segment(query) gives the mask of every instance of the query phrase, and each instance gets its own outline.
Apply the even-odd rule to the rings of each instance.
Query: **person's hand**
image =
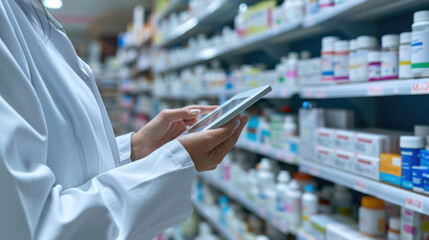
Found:
[[[248,116],[239,116],[217,129],[203,131],[184,135],[179,137],[178,140],[188,152],[194,162],[196,170],[200,172],[210,170],[214,170],[236,143],[242,131],[248,120]]]
[[[177,109],[165,110],[162,111],[144,127],[131,137],[131,160],[134,161],[143,158],[147,156],[160,147],[172,140],[176,138],[190,126],[197,122],[199,114],[207,114],[214,110],[218,106],[204,106],[195,105]]]

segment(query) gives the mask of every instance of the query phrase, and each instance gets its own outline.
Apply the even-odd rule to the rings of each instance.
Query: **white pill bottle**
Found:
[[[414,22],[412,26],[411,57],[411,65],[413,77],[429,77],[429,11],[419,11],[414,13]]]

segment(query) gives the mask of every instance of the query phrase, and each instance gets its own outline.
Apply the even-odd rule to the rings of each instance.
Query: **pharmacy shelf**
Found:
[[[266,156],[273,159],[290,164],[297,164],[298,162],[298,157],[296,154],[279,149],[274,148],[268,145],[265,145],[258,142],[254,142],[252,141],[246,140],[242,136],[238,141],[235,146],[238,148],[246,150],[255,153]]]
[[[179,26],[168,36],[159,45],[164,47],[178,43],[182,42],[197,33],[201,33],[205,29],[209,29],[204,27],[210,24],[210,29],[216,26],[220,26],[228,19],[232,19],[237,11],[236,5],[240,3],[237,1],[220,0],[216,0],[211,3],[201,12],[195,16],[190,18],[185,22]]]
[[[262,33],[244,38],[237,42],[224,46],[216,46],[196,52],[192,59],[173,65],[162,68],[155,69],[155,73],[164,73],[181,69],[182,68],[197,64],[217,58],[233,55],[247,53],[260,47],[262,42],[268,46],[272,43],[276,43],[303,39],[309,36],[314,36],[326,32],[337,30],[345,31],[349,35],[356,35],[357,33],[349,32],[353,29],[367,29],[368,25],[361,26],[357,25],[351,29],[350,26],[358,21],[362,21],[371,20],[388,16],[395,12],[405,11],[419,7],[425,7],[429,2],[428,0],[400,0],[396,1],[386,0],[349,0],[343,4],[321,12],[313,16],[308,16],[301,22],[284,24],[283,26],[271,29]]]
[[[208,98],[227,98],[231,97],[241,92],[246,90],[239,91],[235,91],[228,90],[224,91],[205,91],[204,93],[194,94],[196,93],[191,94],[183,93],[160,93],[156,94],[157,99],[185,100],[189,101],[194,100]],[[290,98],[299,93],[298,88],[287,88],[283,89],[273,90],[264,97],[264,99],[286,99]]]
[[[401,188],[353,174],[344,170],[336,169],[331,166],[324,165],[316,162],[304,159],[300,159],[300,171],[304,172],[309,174],[344,186],[366,194],[374,196],[378,198],[406,208],[425,214],[429,214],[429,197],[424,195]]]
[[[170,0],[168,6],[166,7],[158,13],[156,15],[156,20],[159,21],[161,20],[170,14],[170,13],[182,10],[185,10],[187,5],[188,0]]]
[[[306,99],[340,98],[351,97],[364,97],[381,96],[404,95],[425,94],[429,94],[429,78],[424,78],[420,79],[400,80],[367,82],[363,83],[351,83],[336,85],[302,88],[300,91],[301,98]]]
[[[214,177],[212,173],[201,173],[200,176],[205,182],[221,191],[254,214],[263,219],[270,224],[275,227],[280,231],[285,234],[291,233],[295,229],[289,229],[289,228],[285,220],[281,218],[271,211],[270,211],[265,207],[258,204],[252,201],[245,197],[241,190],[239,190],[227,183]]]
[[[224,239],[229,240],[233,240],[237,239],[234,236],[228,229],[221,225],[219,221],[213,218],[208,212],[203,205],[193,198],[192,200],[192,204],[195,211],[211,225]]]
[[[309,233],[302,229],[298,229],[300,230],[297,230],[296,235],[296,239],[299,240],[318,240],[318,239],[314,237]]]

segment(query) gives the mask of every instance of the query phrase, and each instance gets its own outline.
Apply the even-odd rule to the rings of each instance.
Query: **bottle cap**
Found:
[[[377,42],[376,38],[375,38],[371,36],[361,36],[357,38],[357,47],[358,49],[369,48],[376,48],[377,46]]]
[[[310,175],[303,173],[299,172],[295,172],[297,173],[294,173],[293,178],[298,181],[309,181],[313,180],[313,177]]]
[[[422,137],[416,136],[401,136],[400,139],[400,147],[403,148],[422,149],[424,146],[424,142]]]
[[[299,56],[298,53],[294,52],[289,52],[288,57],[290,59],[298,59]]]
[[[337,52],[345,52],[349,51],[349,41],[343,40],[339,40],[341,41],[336,41],[334,45],[334,51]]]
[[[369,196],[364,196],[366,197],[362,197],[361,203],[362,207],[374,209],[379,209],[384,208],[384,202],[381,200],[377,198]]]
[[[271,169],[270,162],[268,158],[262,158],[259,166],[259,170],[267,170],[269,171]]]
[[[415,125],[414,128],[414,135],[417,136],[425,138],[425,137],[429,135],[429,126],[425,125]]]
[[[350,41],[350,51],[355,51],[357,48],[357,40],[355,39],[351,40]]]
[[[380,62],[380,52],[378,51],[372,51],[370,52],[369,52],[367,57],[368,61],[368,63],[376,62]]]
[[[306,185],[304,188],[304,189],[306,192],[310,192],[310,193],[314,192],[315,189],[313,185]]]
[[[309,51],[301,51],[300,56],[302,60],[307,59],[308,59],[312,56],[311,55]]]
[[[399,45],[399,36],[394,34],[390,34],[382,36],[382,46],[383,48],[388,47],[393,47]]]
[[[293,190],[297,190],[299,189],[299,185],[297,181],[296,180],[292,180],[288,185],[289,189]]]
[[[331,48],[329,47],[333,48],[333,46],[335,42],[335,41],[339,40],[339,38],[334,36],[327,36],[322,38],[322,49],[325,48]]]
[[[290,176],[289,172],[285,170],[281,170],[278,175],[277,177],[277,181],[279,182],[286,183],[290,181]]]
[[[410,43],[411,41],[411,32],[404,32],[400,34],[400,43],[402,44],[406,43]]]
[[[414,22],[429,21],[429,11],[425,10],[426,11],[419,11],[414,13]]]
[[[400,230],[400,218],[396,217],[392,217],[390,218],[389,219],[389,229],[394,230]]]

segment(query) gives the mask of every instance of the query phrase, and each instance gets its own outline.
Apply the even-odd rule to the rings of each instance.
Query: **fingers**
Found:
[[[218,106],[211,105],[207,106],[199,105],[193,105],[185,107],[187,109],[191,109],[189,110],[195,109],[199,109],[201,112],[198,114],[207,114],[211,112],[217,108]]]
[[[216,106],[207,106],[194,105],[186,107],[177,109],[175,109],[163,110],[160,114],[161,117],[167,121],[172,122],[183,120],[190,120],[195,121],[195,119],[198,120],[198,116],[201,114],[207,114],[211,112],[218,107]]]
[[[240,122],[240,125],[231,136],[221,143],[215,148],[214,151],[217,156],[214,157],[219,161],[219,164],[223,159],[231,150],[234,146],[238,140],[241,133],[246,124],[247,124],[248,118],[247,116],[243,116],[239,118]]]
[[[238,116],[233,119],[221,127],[217,129],[212,130],[208,130],[204,132],[208,137],[209,138],[208,145],[209,150],[214,148],[224,141],[232,136],[236,130],[240,125],[240,120]]]

